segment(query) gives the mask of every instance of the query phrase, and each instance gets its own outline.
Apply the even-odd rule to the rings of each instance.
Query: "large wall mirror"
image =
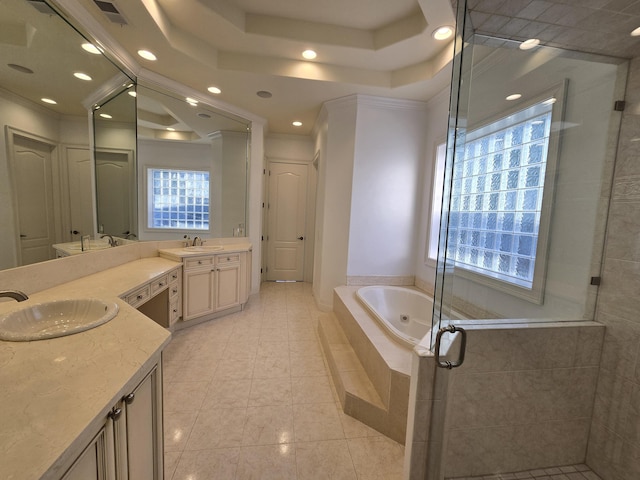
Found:
[[[139,207],[138,214],[139,236],[143,241],[181,238],[185,235],[212,238],[221,237],[246,236],[247,208],[247,184],[250,122],[201,103],[192,98],[180,97],[155,86],[151,87],[140,83],[137,88],[138,123],[138,144],[137,155]]]
[[[2,0],[0,11],[0,169],[0,270],[56,258],[58,252],[52,245],[80,243],[81,236],[90,235],[96,243],[104,233],[130,240],[178,239],[189,233],[206,237],[246,236],[247,215],[247,177],[249,122],[190,99],[182,98],[155,85],[140,86],[105,56],[85,44],[91,43],[44,1]],[[208,191],[197,201],[191,193],[182,195],[186,203],[199,202],[186,223],[171,222],[172,215],[180,213],[182,206],[161,203],[150,181],[153,171],[207,171],[209,184]],[[161,217],[169,217],[169,229],[152,221]],[[207,220],[193,223],[190,219]]]
[[[132,80],[99,51],[89,48],[90,42],[45,3],[22,0],[3,0],[0,13],[0,122],[2,129],[0,136],[0,221],[3,226],[0,236],[0,268],[5,269],[50,259],[55,257],[54,243],[79,241],[82,235],[94,235],[93,172],[88,108],[98,99],[110,97],[114,91]],[[135,110],[133,116],[122,124],[135,128]]]

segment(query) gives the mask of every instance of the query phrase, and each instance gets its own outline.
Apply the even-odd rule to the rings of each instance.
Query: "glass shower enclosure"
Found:
[[[611,188],[621,116],[616,102],[624,97],[628,61],[474,34],[465,1],[458,1],[457,34],[453,72],[431,344],[439,367],[435,374],[436,401],[432,411],[431,438],[443,439],[431,443],[427,479],[481,478],[486,475],[526,472],[584,464],[592,405],[597,379],[597,365],[581,350],[585,338],[602,339],[603,329],[594,320]]]

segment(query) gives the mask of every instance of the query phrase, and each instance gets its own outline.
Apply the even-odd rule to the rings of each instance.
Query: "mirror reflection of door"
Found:
[[[133,230],[132,225],[132,209],[134,204],[131,198],[133,194],[131,186],[134,177],[133,164],[133,151],[116,151],[96,150],[96,177],[98,232],[112,235],[125,236]]]
[[[304,164],[299,164],[271,162],[269,166],[268,191],[269,191],[268,210],[267,280],[303,281],[305,234],[308,165]]]
[[[47,260],[53,258],[53,251],[51,246],[55,241],[53,160],[53,154],[54,146],[19,135],[13,135],[13,144],[11,172],[17,207],[17,225],[19,236],[19,265],[25,265]]]
[[[94,233],[94,222],[92,202],[92,185],[91,162],[90,150],[85,147],[68,147],[66,151],[69,187],[70,235],[73,240],[78,240],[81,235],[88,235]]]

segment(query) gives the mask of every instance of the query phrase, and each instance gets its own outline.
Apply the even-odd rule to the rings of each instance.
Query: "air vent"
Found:
[[[44,0],[27,0],[29,4],[30,4],[40,12],[44,14],[53,15],[57,14],[56,13]]]
[[[106,16],[111,22],[122,25],[127,25],[128,23],[124,17],[120,12],[114,3],[110,1],[100,0],[94,0],[94,2]]]

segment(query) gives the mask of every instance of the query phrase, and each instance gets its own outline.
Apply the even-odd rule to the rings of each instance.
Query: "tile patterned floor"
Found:
[[[308,283],[264,283],[259,295],[251,298],[244,311],[177,332],[164,352],[165,480],[296,480],[334,479],[347,480],[393,480],[402,478],[404,447],[343,413],[339,405],[332,382],[321,352],[316,330],[316,321],[321,312],[316,309]]]
[[[579,465],[574,465],[527,471],[512,473],[506,473],[482,476],[464,477],[460,477],[452,480],[602,480],[599,476],[590,470],[588,466],[581,464]]]

